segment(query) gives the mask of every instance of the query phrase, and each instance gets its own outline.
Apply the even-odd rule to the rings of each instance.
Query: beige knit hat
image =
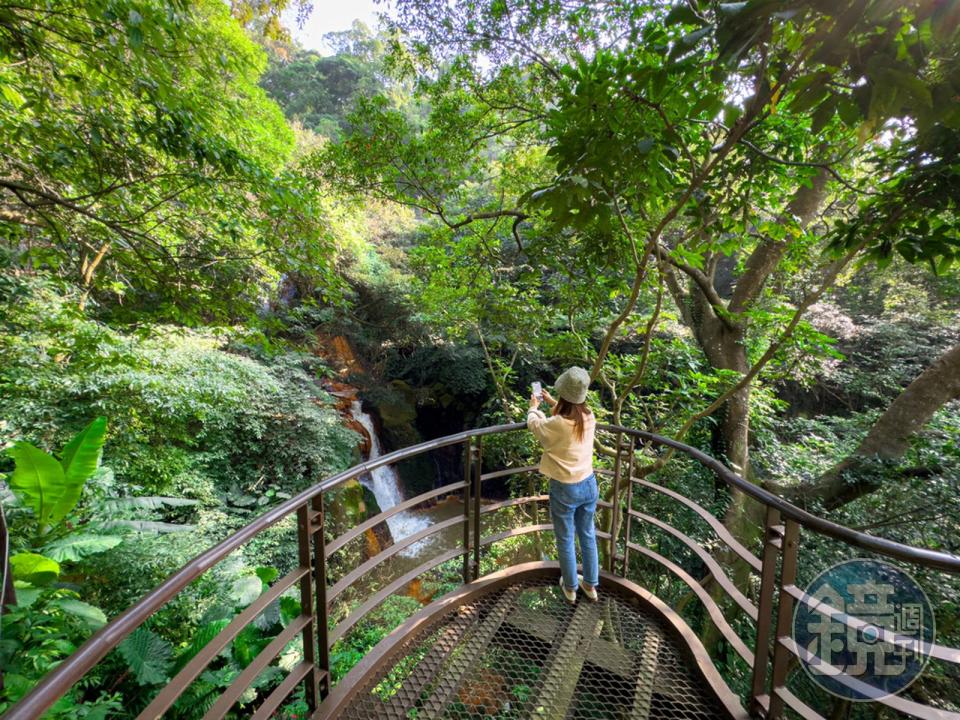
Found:
[[[582,368],[575,366],[568,369],[559,376],[555,383],[555,389],[560,398],[572,403],[577,404],[583,403],[586,399],[588,387],[590,383],[590,377],[588,372]]]

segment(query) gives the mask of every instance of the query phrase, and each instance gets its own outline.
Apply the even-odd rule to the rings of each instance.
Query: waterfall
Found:
[[[401,491],[399,475],[393,466],[381,466],[361,478],[361,483],[374,494],[381,511],[385,511],[402,502],[404,498]],[[427,519],[408,511],[402,511],[387,519],[387,524],[394,542],[420,531],[431,524]],[[382,455],[380,442],[370,415],[363,411],[359,401],[353,401],[351,408],[352,416],[368,431],[371,443],[368,460],[374,460]],[[403,555],[415,554],[415,550],[429,539],[425,539],[412,545],[400,553]]]

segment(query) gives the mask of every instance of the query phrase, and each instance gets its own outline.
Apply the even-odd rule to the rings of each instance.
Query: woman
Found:
[[[555,386],[559,402],[544,390],[543,397],[553,411],[549,420],[539,408],[540,401],[535,395],[531,397],[526,423],[544,449],[538,470],[550,479],[550,505],[561,569],[560,585],[568,601],[575,602],[578,585],[590,600],[596,601],[599,567],[595,531],[595,515],[598,496],[598,486],[593,470],[593,446],[596,420],[585,402],[590,379],[586,370],[572,366],[557,378]],[[578,578],[574,540],[575,533],[579,541],[582,555],[583,577]]]

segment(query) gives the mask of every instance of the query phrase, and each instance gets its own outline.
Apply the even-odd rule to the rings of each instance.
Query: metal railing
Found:
[[[224,717],[256,678],[299,634],[302,638],[302,660],[258,706],[252,718],[269,718],[302,684],[308,706],[315,710],[331,689],[329,649],[382,602],[412,581],[461,556],[463,584],[479,578],[482,549],[512,537],[552,530],[552,525],[536,523],[482,537],[482,516],[513,506],[546,502],[548,495],[533,495],[482,505],[481,490],[484,481],[537,470],[534,465],[482,473],[483,438],[526,428],[520,422],[463,432],[412,446],[354,466],[306,490],[262,514],[250,524],[199,555],[88,639],[79,649],[47,675],[3,717],[9,720],[37,719],[125,639],[199,577],[262,532],[288,517],[297,517],[298,564],[236,616],[181,669],[138,716],[138,720],[161,717],[225,647],[286,591],[298,586],[301,611],[238,675],[204,716],[205,720]],[[906,545],[853,530],[811,514],[744,480],[708,454],[671,439],[626,427],[602,425],[597,429],[615,434],[617,448],[612,470],[597,471],[611,478],[611,501],[598,503],[610,515],[610,532],[596,532],[606,543],[607,571],[629,575],[631,554],[649,559],[686,584],[701,602],[714,625],[751,670],[748,704],[752,716],[781,718],[787,706],[804,718],[822,718],[787,688],[788,671],[806,651],[795,644],[789,632],[795,603],[811,601],[796,585],[801,529],[836,540],[850,546],[924,568],[960,575],[960,557]],[[464,444],[464,479],[424,493],[357,524],[333,540],[325,540],[325,495],[380,466],[390,465],[437,449]],[[765,518],[761,557],[756,557],[711,513],[683,494],[635,476],[638,441],[649,448],[667,447],[685,454],[714,473],[721,482],[764,506]],[[463,499],[463,515],[436,523],[387,547],[353,568],[332,585],[328,580],[328,560],[346,545],[389,518],[428,500],[459,492]],[[635,490],[651,491],[696,513],[723,544],[761,580],[756,605],[727,576],[718,561],[701,544],[659,518],[633,509]],[[432,535],[462,524],[462,544],[448,548],[380,588],[331,629],[330,606],[352,585],[399,552]],[[719,586],[754,626],[752,647],[737,634],[710,593],[678,563],[632,540],[631,531],[642,522],[674,537],[695,554]],[[899,712],[922,718],[960,720],[960,714],[924,705],[897,695],[876,701]],[[925,648],[937,660],[960,664],[960,650],[934,645]],[[863,621],[843,615],[847,627],[863,627]]]

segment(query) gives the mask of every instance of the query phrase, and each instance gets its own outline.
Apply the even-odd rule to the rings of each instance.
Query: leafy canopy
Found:
[[[71,0],[53,5],[37,0],[0,4],[0,131],[7,149],[0,161],[0,236],[20,265],[50,268],[102,297],[123,299],[126,314],[149,310],[152,315],[189,323],[248,314],[259,303],[260,286],[281,272],[307,268],[333,288],[332,245],[318,196],[287,163],[295,140],[280,111],[257,84],[266,57],[231,17],[229,6],[217,0],[161,2],[157,0]]]

